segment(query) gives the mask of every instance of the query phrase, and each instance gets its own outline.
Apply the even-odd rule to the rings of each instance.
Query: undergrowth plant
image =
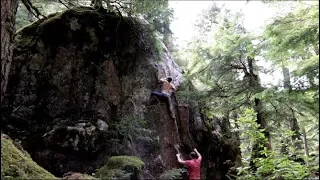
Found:
[[[160,175],[160,179],[174,180],[178,179],[182,179],[182,174],[186,172],[186,170],[181,168],[174,168],[172,169],[171,169],[167,171],[166,171]]]
[[[302,179],[308,176],[315,168],[308,167],[308,165],[303,164],[299,162],[295,162],[290,156],[290,154],[287,155],[278,153],[272,150],[268,150],[264,148],[258,152],[252,152],[252,145],[258,142],[258,146],[262,146],[265,141],[267,140],[263,133],[264,129],[259,129],[259,126],[256,121],[256,113],[251,109],[246,109],[236,123],[238,124],[240,132],[240,137],[243,141],[241,145],[242,157],[242,166],[238,168],[238,179],[241,180],[276,179],[283,179],[287,180],[296,179]],[[250,165],[251,155],[253,153],[258,153],[263,156],[257,158],[253,158],[253,162],[257,168],[255,171]]]
[[[146,123],[146,121],[137,117],[133,116],[124,116],[117,122],[113,124],[112,125],[113,132],[111,133],[117,136],[118,135],[122,136],[125,141],[127,140],[131,141],[133,137],[134,138],[143,135],[143,131],[142,130]]]

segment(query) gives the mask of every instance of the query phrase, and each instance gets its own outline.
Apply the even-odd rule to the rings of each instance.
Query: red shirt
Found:
[[[188,166],[189,180],[194,179],[200,179],[200,171],[201,159],[194,159],[190,160],[186,160],[184,164]]]

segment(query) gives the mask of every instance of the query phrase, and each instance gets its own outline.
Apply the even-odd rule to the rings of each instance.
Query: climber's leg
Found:
[[[160,101],[161,103],[161,101],[164,97],[163,94],[155,91],[154,91],[150,94],[154,96],[157,101],[157,105]]]
[[[172,104],[171,97],[168,95],[163,93],[155,92],[155,91],[150,94],[153,95],[157,98],[160,98],[158,99],[157,100],[161,99],[159,100],[162,100],[160,101],[165,100],[167,107],[168,107],[171,118],[174,118],[175,120],[175,116],[174,109]]]
[[[159,98],[162,99],[165,97],[164,94],[159,92],[154,91],[150,94],[153,95],[154,95],[154,96]]]
[[[175,119],[176,117],[175,116],[174,109],[172,103],[171,97],[169,96],[167,96],[167,103],[169,110],[171,118]]]

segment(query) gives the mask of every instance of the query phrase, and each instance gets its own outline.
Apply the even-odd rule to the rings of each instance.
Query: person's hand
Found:
[[[175,155],[178,157],[181,155],[179,153]]]
[[[197,149],[195,148],[194,147],[194,151],[197,152]]]

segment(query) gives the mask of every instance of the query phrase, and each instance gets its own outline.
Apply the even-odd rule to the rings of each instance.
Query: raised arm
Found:
[[[202,156],[201,155],[197,150],[198,149],[194,148],[194,153],[195,151],[198,157],[198,160],[202,160]]]
[[[172,85],[172,89],[175,91],[176,91],[176,87],[172,84],[170,85]]]
[[[164,78],[162,78],[158,81],[161,82],[165,82],[167,80]]]
[[[182,160],[180,156],[180,154],[176,154],[178,162],[181,164],[185,164],[185,161]]]

